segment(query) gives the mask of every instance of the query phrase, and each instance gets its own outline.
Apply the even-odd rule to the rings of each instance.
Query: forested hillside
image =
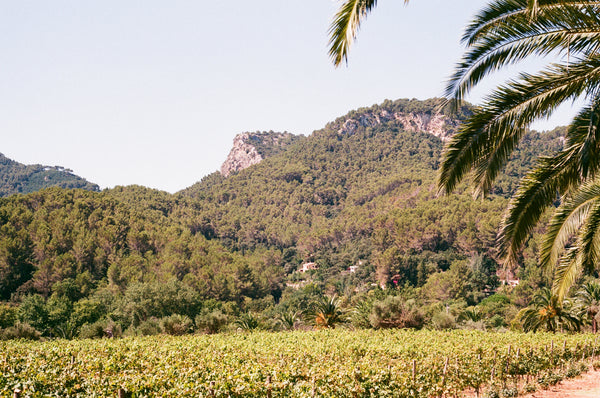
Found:
[[[66,169],[59,166],[26,165],[10,160],[0,153],[0,197],[20,193],[31,193],[47,187],[56,186],[63,188],[79,188],[94,191],[99,191],[98,185],[90,183],[84,179],[73,174],[71,170]]]
[[[520,177],[533,163],[537,155],[554,151],[561,147],[560,131],[549,133],[530,133],[498,182],[489,198],[483,201],[472,201],[466,187],[447,197],[438,197],[434,184],[443,143],[439,138],[406,124],[406,117],[389,117],[387,121],[373,122],[375,115],[425,115],[430,119],[438,112],[439,100],[418,101],[399,100],[352,112],[305,139],[287,147],[286,151],[228,178],[224,178],[216,173],[184,191],[184,195],[196,199],[202,216],[195,228],[208,239],[217,239],[234,251],[252,251],[259,247],[276,249],[284,253],[286,271],[291,272],[302,261],[317,261],[325,280],[331,276],[337,280],[341,272],[360,262],[366,265],[360,275],[383,284],[390,283],[390,276],[399,275],[403,283],[422,285],[428,273],[446,268],[452,258],[481,254],[494,258],[493,244],[501,214]],[[350,134],[344,127],[356,120],[364,122],[355,124]],[[447,128],[453,129],[459,119],[448,119]],[[426,263],[430,268],[417,276]],[[447,257],[448,261],[439,261],[440,256]],[[459,117],[469,111],[466,107]]]
[[[439,100],[399,100],[352,112],[309,136],[291,140],[285,147],[259,163],[226,177],[216,172],[177,195],[137,186],[123,187],[97,192],[51,188],[27,195],[0,199],[0,299],[10,304],[0,308],[0,329],[19,320],[47,333],[66,327],[89,332],[94,324],[115,324],[131,330],[158,327],[155,320],[173,315],[196,318],[196,326],[211,329],[245,313],[263,314],[270,319],[302,310],[323,294],[342,296],[348,306],[364,303],[362,316],[355,319],[356,326],[383,325],[369,317],[378,302],[387,302],[386,296],[400,294],[418,307],[429,308],[422,316],[431,320],[438,305],[475,306],[492,293],[498,283],[494,242],[502,212],[519,179],[538,154],[555,151],[562,146],[561,130],[547,133],[530,132],[487,200],[473,201],[465,185],[454,195],[438,197],[434,184],[446,129],[454,130],[468,107],[455,119],[439,107]],[[496,325],[509,323],[518,307],[527,303],[532,291],[545,284],[544,276],[537,267],[534,238],[526,248],[521,270],[512,270],[523,279],[514,297],[493,301],[487,315]],[[313,263],[304,273],[298,270],[305,263]]]

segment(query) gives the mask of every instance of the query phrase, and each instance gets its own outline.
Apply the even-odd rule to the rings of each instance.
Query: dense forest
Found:
[[[6,157],[0,153],[0,197],[21,193],[25,194],[37,191],[47,187],[56,186],[68,189],[77,188],[94,191],[99,191],[98,185],[89,182],[84,179],[73,174],[71,170],[58,166],[26,165],[16,162]]]
[[[172,329],[172,322],[211,332],[228,327],[281,327],[311,323],[310,309],[330,304],[346,310],[343,320],[357,327],[457,326],[467,313],[481,327],[519,327],[517,312],[529,303],[534,292],[548,283],[548,277],[537,265],[537,241],[540,231],[536,231],[524,251],[520,269],[502,270],[493,247],[501,215],[520,178],[540,154],[551,153],[562,147],[562,130],[529,133],[486,200],[474,201],[466,184],[450,196],[437,196],[435,178],[443,145],[442,139],[408,125],[405,118],[393,116],[408,114],[430,120],[433,115],[444,115],[448,129],[453,129],[470,110],[465,106],[457,116],[439,108],[440,100],[397,100],[354,111],[307,137],[298,137],[281,150],[273,151],[260,163],[226,177],[215,172],[179,194],[171,194],[138,186],[120,187],[100,192],[55,188],[0,199],[0,301],[0,329],[32,328],[46,335],[101,337],[107,329],[145,335]],[[520,279],[516,287],[500,285],[508,280]],[[350,134],[341,127],[358,120]]]

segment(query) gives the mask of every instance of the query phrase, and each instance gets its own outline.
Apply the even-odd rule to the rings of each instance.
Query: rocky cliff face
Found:
[[[232,173],[237,172],[260,162],[265,158],[281,152],[285,147],[299,138],[299,137],[286,132],[282,133],[277,133],[272,132],[263,132],[247,133],[238,134],[234,139],[232,148],[220,171],[223,176],[227,177]]]
[[[338,131],[339,134],[353,135],[359,127],[374,127],[380,124],[392,121],[396,121],[401,123],[406,131],[420,131],[429,133],[445,141],[449,140],[458,124],[458,121],[440,113],[403,113],[399,112],[393,113],[383,109],[376,111],[369,111],[355,118],[349,118],[343,122]]]
[[[327,134],[354,135],[360,128],[373,127],[387,123],[391,125],[400,126],[403,130],[411,132],[424,132],[435,136],[444,141],[449,140],[456,130],[460,122],[460,117],[451,117],[439,111],[442,99],[430,99],[424,101],[401,99],[394,101],[385,100],[381,105],[375,105],[369,108],[363,108],[353,111],[329,124],[322,130]],[[232,150],[221,168],[221,174],[227,177],[232,173],[237,172],[260,162],[265,158],[280,152],[289,144],[300,137],[287,133],[277,133],[271,132],[242,133],[235,137]]]

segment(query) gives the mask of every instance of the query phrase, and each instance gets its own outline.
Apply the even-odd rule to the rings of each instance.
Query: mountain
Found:
[[[250,252],[264,248],[281,251],[286,272],[292,272],[301,262],[314,261],[321,265],[322,279],[337,280],[341,272],[360,262],[364,264],[362,276],[385,285],[396,274],[405,282],[415,285],[423,284],[429,273],[445,269],[453,257],[466,257],[478,254],[494,257],[494,242],[501,215],[520,178],[539,154],[555,151],[562,146],[561,133],[530,133],[516,152],[488,199],[473,202],[464,183],[453,196],[437,197],[435,179],[444,139],[451,136],[462,119],[470,112],[467,105],[454,115],[441,99],[421,101],[403,99],[353,111],[329,124],[324,128],[285,147],[281,152],[226,178],[216,172],[180,193],[196,200],[202,218],[195,221],[194,229],[209,239],[216,239],[234,251]]]
[[[79,188],[92,191],[99,191],[98,185],[89,182],[84,179],[73,174],[71,170],[58,166],[25,165],[12,160],[0,153],[0,197],[20,193],[24,194],[37,191],[41,189],[53,186],[64,188]]]
[[[252,133],[248,132],[237,135],[234,139],[232,148],[227,158],[221,167],[220,171],[223,176],[228,177],[230,174],[238,172],[252,165],[257,164],[265,158],[275,155],[283,151],[285,147],[301,138],[288,132],[280,133],[270,131],[268,132],[256,132]]]
[[[521,177],[539,155],[562,149],[564,129],[528,133],[485,200],[473,200],[467,183],[461,184],[453,195],[438,196],[435,182],[444,140],[451,136],[471,109],[468,105],[453,114],[440,98],[423,101],[401,99],[352,111],[306,137],[280,133],[246,133],[236,139],[228,173],[215,172],[175,195],[139,186],[121,187],[97,192],[52,187],[29,194],[0,198],[0,299],[45,308],[46,321],[22,318],[44,331],[70,319],[76,326],[106,317],[131,329],[159,317],[177,314],[193,317],[219,310],[232,316],[244,312],[263,313],[272,318],[276,312],[305,310],[315,295],[326,293],[344,298],[346,304],[378,294],[372,286],[400,286],[424,307],[457,301],[461,308],[479,303],[497,284],[496,272],[501,266],[494,247],[501,216]],[[521,277],[510,312],[513,316],[545,282],[544,274],[537,265],[536,248],[541,229],[536,229],[525,248],[519,270],[510,270]],[[233,170],[234,160],[250,154],[261,161]]]

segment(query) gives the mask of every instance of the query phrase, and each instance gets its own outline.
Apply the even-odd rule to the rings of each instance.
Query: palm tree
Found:
[[[582,319],[575,306],[568,300],[562,301],[547,288],[543,288],[534,295],[531,306],[521,312],[520,316],[523,323],[523,327],[526,332],[531,331],[535,332],[540,329],[544,329],[549,332],[566,331],[579,331],[583,322]]]
[[[577,297],[579,304],[586,310],[589,320],[590,318],[592,329],[592,333],[597,333],[598,329],[598,321],[597,316],[600,312],[600,285],[596,282],[589,282],[584,284],[578,292]]]
[[[297,322],[300,318],[301,312],[297,311],[289,310],[288,311],[279,313],[277,316],[277,321],[281,326],[285,330],[294,330]]]
[[[471,172],[475,197],[486,195],[499,172],[533,121],[549,117],[559,105],[582,98],[587,104],[574,119],[567,132],[564,149],[553,155],[540,158],[536,167],[525,176],[510,203],[499,234],[500,253],[505,257],[505,267],[517,266],[520,249],[545,211],[559,196],[564,204],[553,220],[541,254],[543,265],[556,268],[554,288],[561,299],[582,271],[592,271],[596,266],[597,244],[596,228],[600,211],[594,201],[585,202],[579,210],[569,212],[570,203],[577,203],[580,196],[590,195],[600,167],[600,2],[593,0],[494,0],[483,8],[466,29],[463,39],[467,49],[446,89],[447,98],[457,104],[490,73],[532,57],[558,56],[559,61],[550,63],[536,73],[522,73],[491,92],[446,146],[438,182],[440,192],[449,193]],[[338,13],[331,27],[330,53],[336,66],[347,58],[348,45],[355,37],[360,23],[376,4],[375,0],[347,0]],[[572,237],[580,232],[577,242],[570,250],[561,250]]]
[[[334,296],[330,297],[324,296],[317,300],[314,304],[312,312],[309,314],[312,316],[315,326],[320,329],[325,328],[334,328],[339,323],[343,322],[343,313],[339,305],[339,300]]]

